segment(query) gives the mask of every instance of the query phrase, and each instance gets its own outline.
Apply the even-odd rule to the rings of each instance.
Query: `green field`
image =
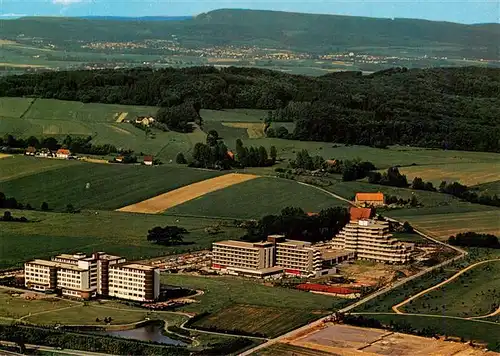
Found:
[[[345,305],[348,301],[333,297],[277,287],[266,286],[257,281],[231,277],[204,277],[170,274],[163,274],[162,283],[205,291],[203,295],[195,298],[201,302],[184,306],[179,310],[198,313],[207,312],[211,314],[199,320],[200,325],[214,325],[221,330],[228,330],[238,328],[250,332],[256,332],[259,322],[267,335],[276,335],[304,324],[313,319],[318,319],[326,311],[332,311]],[[273,318],[274,322],[268,320]]]
[[[11,180],[40,173],[51,170],[68,167],[78,164],[78,162],[70,160],[42,159],[30,157],[26,157],[17,155],[12,155],[12,156],[0,159],[0,183],[4,181]]]
[[[204,110],[204,109],[200,111],[200,115],[204,121],[233,122],[264,122],[264,120],[267,116],[267,110],[247,109],[237,109],[215,110]]]
[[[259,218],[265,215],[278,213],[285,207],[290,206],[299,207],[308,212],[317,212],[323,209],[335,206],[346,206],[346,203],[316,189],[302,185],[294,181],[272,178],[262,177],[204,195],[168,210],[168,213],[233,218]]]
[[[168,165],[152,167],[114,164],[71,163],[64,166],[15,179],[1,181],[0,190],[8,196],[13,196],[24,204],[30,203],[33,207],[39,207],[43,201],[47,202],[50,208],[59,211],[64,210],[67,204],[71,204],[77,208],[87,208],[108,210],[120,208],[195,182],[218,176],[221,172],[198,170]],[[21,174],[31,169],[29,162],[35,166],[34,171],[38,169],[46,159],[17,156],[0,160],[0,172],[5,163],[10,175]],[[13,166],[14,162],[19,162],[23,166],[19,171]]]
[[[193,327],[202,329],[227,331],[233,330],[234,333],[243,332],[256,335],[264,335],[267,337],[276,337],[306,323],[317,319],[321,316],[328,313],[323,311],[295,310],[284,308],[277,308],[247,305],[232,305],[216,313],[204,317],[193,324]]]
[[[16,319],[33,314],[70,307],[77,304],[67,300],[63,300],[55,298],[48,298],[41,300],[27,300],[18,295],[10,295],[7,289],[0,288],[0,318]]]
[[[434,314],[451,316],[466,317],[485,316],[498,309],[498,301],[500,298],[500,261],[480,265],[466,272],[455,280],[412,301],[411,304],[407,304],[402,308],[404,312],[412,314]]]
[[[205,232],[205,228],[219,225],[221,221],[211,219],[158,215],[150,215],[100,211],[96,213],[92,212],[83,212],[79,214],[72,214],[50,213],[11,210],[13,216],[25,216],[32,222],[23,224],[17,223],[0,222],[0,268],[6,268],[16,266],[21,266],[24,261],[35,258],[47,258],[60,253],[105,251],[112,254],[122,255],[130,259],[141,259],[210,248],[212,242],[227,239],[238,239],[244,234],[244,230],[231,227],[221,227],[222,233],[215,235],[210,235]],[[184,240],[190,244],[169,247],[152,244],[146,240],[147,232],[154,226],[175,225],[185,227],[190,233],[185,236]]]
[[[481,206],[476,204],[472,207],[478,207],[478,211],[466,212],[453,212],[452,207],[440,207],[433,209],[424,209],[420,210],[416,209],[400,210],[388,213],[388,215],[400,220],[407,220],[415,227],[422,231],[442,240],[447,240],[450,236],[458,233],[472,231],[500,235],[500,226],[499,221],[500,213],[500,209],[492,207]]]

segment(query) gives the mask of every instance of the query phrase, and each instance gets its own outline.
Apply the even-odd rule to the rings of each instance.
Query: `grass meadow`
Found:
[[[31,175],[0,181],[0,190],[8,196],[12,196],[24,204],[28,203],[35,207],[39,207],[43,201],[47,202],[50,208],[56,211],[63,211],[68,204],[72,204],[76,208],[100,209],[104,210],[115,209],[144,200],[165,192],[199,181],[218,176],[221,172],[190,169],[185,167],[171,166],[161,166],[151,167],[132,165],[80,163],[73,163],[57,166],[57,170],[49,164],[45,165],[45,161],[68,162],[26,157],[3,158],[0,162],[0,172],[4,164],[8,167],[7,178],[16,174],[17,169],[12,165],[14,161],[23,162],[29,171],[30,165],[24,162],[32,162],[35,167]],[[19,174],[23,174],[25,170],[21,169]]]
[[[404,312],[412,314],[435,314],[468,318],[469,317],[486,316],[498,308],[498,301],[500,298],[500,260],[477,266],[466,272],[455,280],[413,301],[402,308]]]
[[[316,189],[302,185],[294,181],[274,178],[263,177],[245,182],[217,191],[210,193],[167,210],[166,214],[181,214],[243,219],[248,218],[258,218],[270,214],[277,214],[285,207],[292,206],[301,208],[307,212],[317,212],[323,209],[335,206],[346,206],[346,203]]]
[[[268,336],[273,337],[300,326],[320,317],[326,312],[340,308],[348,302],[342,299],[324,295],[313,294],[291,289],[267,286],[257,281],[231,277],[204,277],[170,274],[164,274],[161,281],[170,285],[181,286],[193,289],[202,289],[205,293],[201,296],[195,298],[201,302],[187,305],[181,308],[182,311],[199,313],[206,312],[211,313],[197,322],[195,326],[211,326],[221,330],[239,329],[248,332],[262,332]]]
[[[321,316],[327,314],[326,310],[313,312],[306,310],[292,310],[284,308],[277,308],[246,305],[232,305],[216,313],[204,317],[193,324],[193,327],[197,328],[222,331],[227,330],[243,331],[248,334],[261,335],[268,337],[276,337],[309,322],[317,319]]]
[[[32,222],[26,223],[18,223],[0,222],[0,268],[5,268],[21,266],[24,261],[35,258],[47,258],[60,253],[105,251],[112,254],[122,255],[130,260],[161,256],[196,250],[207,249],[211,247],[212,242],[228,239],[237,239],[244,234],[244,230],[232,227],[221,227],[221,232],[216,235],[210,235],[205,232],[206,228],[220,225],[221,220],[207,219],[196,217],[136,214],[102,211],[94,212],[84,211],[79,214],[67,214],[47,212],[11,210],[13,217],[25,216]],[[146,239],[148,231],[154,226],[178,225],[185,228],[190,232],[184,236],[185,245],[167,247],[150,243]],[[0,215],[5,211],[0,210]]]

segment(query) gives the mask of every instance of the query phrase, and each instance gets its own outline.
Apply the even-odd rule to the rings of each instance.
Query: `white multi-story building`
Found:
[[[388,222],[365,219],[360,220],[352,220],[332,239],[331,243],[333,248],[354,251],[359,259],[373,260],[378,262],[397,263],[406,263],[410,261],[411,252],[414,245],[401,242],[391,236]]]
[[[37,259],[25,263],[25,284],[27,288],[43,291],[52,291],[59,290],[63,295],[86,299],[92,298],[97,295],[114,296],[121,298],[141,301],[146,300],[154,300],[160,295],[159,269],[137,263],[125,265],[126,259],[122,257],[107,254],[103,252],[97,252],[88,257],[84,254],[63,254],[53,257],[51,261]],[[136,279],[130,283],[131,291],[124,291],[128,286],[123,277],[116,273],[110,273],[119,266],[125,266],[124,270],[133,265],[130,272],[126,272],[129,279],[128,273],[137,273]],[[110,285],[121,285],[120,291],[113,289],[113,295],[110,294]],[[144,285],[138,287],[139,279],[144,281]],[[115,276],[123,279],[114,280]]]
[[[133,263],[129,264],[118,264],[110,267],[109,272],[109,296],[138,301],[152,301],[158,298],[160,293],[160,284],[159,279],[160,273],[159,268],[140,264]]]
[[[322,270],[322,254],[320,250],[313,248],[311,243],[307,242],[290,240],[284,240],[286,241],[276,243],[276,265],[283,268],[286,274],[305,275]]]

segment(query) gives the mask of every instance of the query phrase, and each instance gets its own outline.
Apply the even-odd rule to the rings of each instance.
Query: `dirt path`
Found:
[[[418,293],[398,304],[392,307],[393,311],[398,314],[407,314],[398,309],[405,305],[411,301],[416,299],[424,295],[449,283],[456,279],[466,272],[474,268],[479,265],[487,263],[500,261],[500,259],[493,259],[491,260],[487,260],[478,262],[471,265],[463,269],[448,279],[440,283],[422,291]],[[496,312],[500,313],[500,311]]]
[[[233,185],[258,178],[256,175],[240,174],[232,173],[188,185],[167,193],[159,195],[150,199],[131,205],[119,209],[116,211],[137,213],[154,214],[161,213],[171,208],[204,195],[208,193],[223,189]]]

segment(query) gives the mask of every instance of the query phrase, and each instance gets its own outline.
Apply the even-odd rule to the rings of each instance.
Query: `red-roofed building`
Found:
[[[355,197],[355,202],[360,205],[367,206],[380,206],[385,205],[385,198],[383,193],[377,192],[379,193],[357,193]]]
[[[68,159],[71,154],[70,150],[66,149],[59,149],[58,151],[57,149],[56,156],[57,158],[66,159]]]
[[[153,164],[153,156],[144,156],[144,164],[147,165],[152,166]]]
[[[373,213],[373,209],[369,208],[365,208],[351,207],[350,210],[350,221],[354,222],[360,220],[370,219],[372,217]]]
[[[232,160],[234,160],[235,155],[234,154],[232,151],[227,151],[227,156]]]
[[[305,284],[300,284],[295,287],[300,290],[315,292],[327,293],[349,298],[353,298],[358,297],[360,293],[359,290],[344,287],[330,286],[312,283],[303,283]]]

